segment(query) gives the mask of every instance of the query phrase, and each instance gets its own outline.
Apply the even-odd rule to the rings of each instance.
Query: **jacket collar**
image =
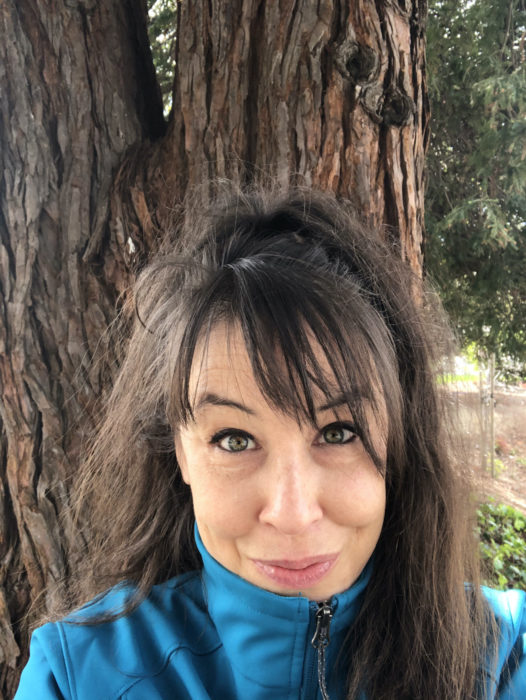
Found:
[[[239,674],[244,682],[248,680],[271,689],[287,687],[291,690],[301,686],[306,651],[313,633],[314,617],[318,604],[302,596],[281,596],[257,587],[225,568],[209,554],[202,541],[196,525],[195,530],[196,543],[203,561],[202,582],[208,610],[217,630],[233,669],[234,675]],[[340,646],[346,631],[357,615],[363,598],[363,593],[371,576],[372,564],[371,559],[357,580],[348,590],[332,597],[331,602],[335,612],[331,625],[331,637],[333,646]],[[274,670],[270,677],[269,668]]]

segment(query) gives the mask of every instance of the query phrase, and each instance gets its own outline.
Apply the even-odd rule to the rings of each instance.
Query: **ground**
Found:
[[[480,395],[477,385],[473,384],[460,387],[458,393],[460,424],[471,448],[469,452],[476,489],[481,500],[492,497],[498,502],[511,505],[526,515],[526,386],[498,386],[495,391],[495,441],[496,447],[495,478],[492,478],[489,466],[489,457],[486,471],[482,468],[480,449],[481,440]]]

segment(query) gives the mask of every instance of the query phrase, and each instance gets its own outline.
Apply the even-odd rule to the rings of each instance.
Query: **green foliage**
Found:
[[[475,371],[479,371],[480,367],[478,349],[477,345],[472,342],[470,343],[466,343],[463,351],[463,355],[473,368]]]
[[[481,504],[478,510],[478,531],[480,538],[480,551],[486,575],[485,583],[490,586],[500,588],[518,588],[526,591],[526,517],[510,506],[492,503]]]
[[[162,94],[165,116],[168,116],[172,103],[172,93],[174,77],[176,34],[176,0],[148,0],[148,9],[149,23],[148,30],[154,63]]]
[[[438,380],[439,384],[452,384],[462,382],[473,382],[477,380],[479,376],[472,374],[455,374],[447,373],[440,376]]]
[[[506,466],[502,460],[496,457],[494,459],[494,468],[495,476],[498,478],[507,467]]]
[[[432,116],[432,135],[427,163],[426,225],[427,233],[426,263],[464,344],[475,343],[487,353],[495,352],[498,360],[506,355],[526,363],[526,163],[526,0],[430,0],[427,65]]]

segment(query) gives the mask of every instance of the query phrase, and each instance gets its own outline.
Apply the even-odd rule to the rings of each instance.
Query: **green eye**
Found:
[[[246,436],[242,435],[232,435],[225,438],[219,443],[222,448],[231,451],[242,451],[246,449],[248,445],[248,440]]]
[[[324,428],[322,432],[322,442],[326,444],[345,444],[351,442],[357,435],[351,427],[343,424],[333,424]]]
[[[226,431],[222,431],[212,438],[211,442],[217,444],[222,449],[228,452],[242,452],[255,447],[255,441],[250,435],[242,432]]]

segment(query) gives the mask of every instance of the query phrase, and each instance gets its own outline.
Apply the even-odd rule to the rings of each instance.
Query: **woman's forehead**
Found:
[[[278,347],[272,359],[272,368],[276,370],[271,380],[286,391],[291,389],[296,398],[291,402],[286,400],[283,404],[269,399],[255,375],[249,351],[239,324],[222,322],[212,327],[196,346],[189,379],[188,395],[193,412],[206,405],[231,405],[236,403],[244,408],[261,402],[274,404],[286,412],[305,411],[305,395],[298,377],[290,374],[282,351]],[[378,383],[374,382],[376,388],[369,382],[366,388],[351,385],[345,377],[336,376],[328,356],[310,330],[306,328],[312,352],[318,365],[317,372],[312,372],[312,379],[309,383],[309,394],[316,412],[348,406],[375,403],[379,397]]]
[[[201,338],[195,349],[190,376],[190,387],[194,389],[212,383],[230,382],[235,378],[241,385],[257,383],[254,373],[251,359],[240,324],[222,322],[213,326],[205,337]],[[310,329],[306,329],[312,351],[328,385],[334,384],[334,391],[337,391],[340,384],[337,380],[326,354]],[[286,361],[281,350],[277,347],[272,361],[285,372],[287,371]]]

